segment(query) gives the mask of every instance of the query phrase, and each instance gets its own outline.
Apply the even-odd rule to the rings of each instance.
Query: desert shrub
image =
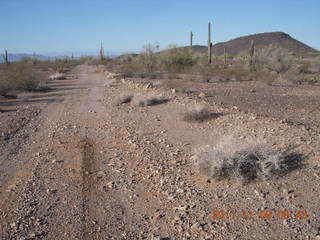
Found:
[[[187,111],[182,114],[182,118],[184,121],[193,122],[202,122],[206,120],[210,119],[217,115],[210,112],[207,107],[203,105],[198,104],[194,106]]]
[[[262,82],[263,82],[268,85],[272,85],[278,78],[279,76],[276,72],[272,72],[265,70],[260,70],[251,74],[250,77],[251,79],[256,80]]]
[[[162,51],[159,55],[159,59],[161,68],[168,72],[180,72],[186,69],[187,68],[192,67],[195,63],[195,59],[193,59],[188,48],[179,48],[178,49],[176,45],[170,45],[168,49],[164,51]]]
[[[67,59],[57,59],[51,63],[51,67],[54,72],[59,73],[65,74],[66,73],[70,71],[74,66],[75,62],[66,60]]]
[[[308,74],[312,73],[311,70],[311,62],[309,61],[304,61],[298,66],[299,70],[299,73],[304,74]]]
[[[113,65],[113,69],[117,71],[122,77],[136,77],[143,78],[147,77],[152,78],[157,78],[157,67],[158,61],[157,57],[156,52],[157,47],[150,44],[148,44],[143,47],[143,49],[139,55],[129,54],[131,55],[122,56],[118,59],[112,61],[117,65],[116,69]]]
[[[150,94],[148,95],[142,95],[134,96],[132,100],[133,105],[140,106],[150,106],[160,104],[168,101],[167,99],[162,96],[159,96]]]
[[[23,63],[12,63],[7,66],[2,66],[0,70],[0,95],[4,96],[11,91],[33,91],[39,89],[39,84],[44,85],[43,80],[44,82],[47,78],[46,74],[42,71],[34,67],[31,64],[22,62]]]
[[[139,56],[138,55],[138,60],[142,67],[145,73],[149,74],[154,72],[156,70],[157,64],[157,58],[156,51],[158,50],[158,46],[156,46],[151,44],[148,44],[144,45],[142,50]]]
[[[80,59],[76,59],[72,60],[68,58],[64,58],[66,59],[57,59],[50,61],[51,60],[42,61],[38,61],[37,64],[33,65],[33,68],[39,70],[46,72],[57,73],[62,73],[64,74],[70,71],[75,67],[78,65],[83,64],[83,63]],[[22,63],[31,63],[28,61],[22,61]]]
[[[130,93],[124,93],[118,96],[117,97],[115,100],[115,105],[119,105],[131,102],[132,98],[133,100],[134,95]]]
[[[295,84],[316,84],[320,83],[320,75],[319,70],[316,69],[318,68],[314,68],[312,60],[304,60],[297,64],[291,68],[284,74],[283,73],[282,77],[291,82]]]
[[[198,64],[195,64],[189,72],[190,73],[196,74],[196,75],[200,76],[200,79],[205,82],[209,82],[214,75],[214,65],[212,65],[208,64],[206,58],[200,58],[197,63]]]
[[[134,77],[143,75],[143,71],[141,66],[138,61],[134,60],[129,60],[131,61],[125,61],[121,63],[119,69],[118,67],[118,72],[124,77]]]
[[[314,58],[309,58],[301,60],[298,64],[297,64],[299,68],[299,72],[305,74],[316,74],[320,72],[320,57],[312,57]]]
[[[295,84],[311,84],[309,85],[319,84],[320,82],[320,75],[318,74],[295,74],[291,72],[288,72],[284,77],[291,82]]]
[[[249,80],[250,78],[250,73],[244,64],[239,63],[235,63],[229,66],[225,67],[225,64],[222,62],[217,60],[214,64],[207,64],[207,62],[203,60],[201,60],[198,64],[194,66],[191,72],[192,73],[194,73],[198,75],[202,81],[207,82],[215,82],[236,81]]]
[[[295,61],[295,58],[293,54],[289,51],[285,49],[281,48],[271,45],[268,46],[257,50],[256,51],[254,58],[254,65],[255,63],[257,69],[267,69],[271,71],[274,71],[278,73],[284,73],[290,69],[293,65]]]
[[[89,56],[82,56],[78,59],[76,60],[81,64],[85,64],[91,61],[93,57]]]
[[[66,79],[66,75],[62,73],[57,72],[49,76],[49,79],[52,80],[62,80]]]
[[[238,182],[247,183],[256,178],[260,178],[266,180],[275,175],[279,174],[281,170],[285,168],[284,159],[282,155],[269,147],[264,143],[257,141],[257,139],[243,139],[233,136],[226,136],[222,140],[213,146],[208,146],[198,149],[196,152],[195,158],[200,171],[208,176],[208,177],[220,180],[234,177]]]
[[[236,64],[231,67],[227,68],[224,68],[216,69],[213,74],[220,77],[220,81],[236,81],[249,80],[250,78],[250,72],[244,66],[239,64]]]
[[[22,57],[21,62],[13,62],[8,65],[0,64],[0,94],[3,95],[11,91],[29,91],[48,90],[47,81],[49,78],[49,73],[53,73],[49,79],[65,79],[65,74],[71,70],[76,66],[83,63],[81,60],[62,59],[58,59],[51,61],[42,61],[38,60],[35,62],[35,58],[26,57]]]
[[[159,88],[164,84],[162,82],[158,80],[159,81],[153,81],[151,84],[152,87],[155,88]]]
[[[106,65],[109,61],[110,63],[111,59],[107,57],[99,58],[101,57],[92,57],[85,62],[85,63],[89,65]]]

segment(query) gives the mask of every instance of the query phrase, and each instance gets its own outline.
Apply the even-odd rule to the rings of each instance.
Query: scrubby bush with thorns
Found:
[[[0,95],[5,96],[10,96],[11,92],[18,91],[33,91],[40,90],[39,84],[44,81],[47,77],[45,72],[41,70],[36,68],[32,65],[18,62],[19,63],[12,63],[8,66],[4,65],[5,64],[0,64]]]
[[[252,138],[246,139],[240,139],[239,137],[229,136],[224,138],[214,146],[207,146],[198,150],[196,153],[195,158],[201,172],[207,175],[208,177],[220,180],[234,177],[238,182],[247,183],[254,179],[259,178],[266,180],[273,176],[279,174],[285,167],[284,158],[279,152],[275,151],[262,142]]]
[[[150,106],[160,104],[168,101],[167,99],[162,96],[152,95],[153,94],[149,95],[141,95],[135,96],[132,100],[133,105],[140,106]]]
[[[284,73],[286,72],[294,65],[295,59],[294,55],[288,50],[271,45],[270,46],[259,49],[256,54],[255,59],[254,58],[255,63],[259,69],[267,69],[271,71],[274,71],[278,73]]]
[[[211,113],[206,106],[198,104],[191,108],[186,112],[182,114],[182,118],[184,121],[193,122],[201,122],[209,119],[215,115]]]
[[[124,93],[120,95],[116,98],[115,103],[115,105],[119,105],[131,102],[132,99],[134,95],[129,93]]]

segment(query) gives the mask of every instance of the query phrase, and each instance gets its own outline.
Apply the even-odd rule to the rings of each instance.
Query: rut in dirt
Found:
[[[89,205],[91,200],[95,197],[96,192],[95,191],[96,187],[95,186],[97,182],[95,180],[91,175],[95,170],[96,168],[95,154],[94,147],[94,141],[86,137],[79,142],[80,147],[82,156],[82,172],[81,170],[82,178],[82,187],[81,185],[82,193],[82,199],[83,197],[82,206],[82,231],[84,239],[90,239],[89,235],[90,233],[90,222],[91,224],[90,215],[90,209]]]

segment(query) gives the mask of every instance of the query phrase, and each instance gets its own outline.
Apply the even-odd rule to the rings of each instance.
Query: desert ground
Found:
[[[269,85],[257,81],[213,83],[192,83],[181,90],[169,87],[165,79],[160,80],[155,84],[139,79],[115,79],[99,71],[96,66],[80,65],[70,72],[65,80],[54,80],[49,82],[50,92],[20,93],[17,99],[0,99],[0,234],[2,239],[187,239],[320,239],[320,207],[319,200],[320,156],[320,86]],[[199,171],[195,158],[197,150],[207,145],[212,145],[224,138],[233,134],[237,135],[239,143],[249,136],[264,140],[271,147],[282,154],[290,167],[282,174],[267,180],[259,179],[243,184],[232,178],[218,181],[207,176]],[[205,104],[213,114],[211,118],[201,122],[189,122],[182,119],[183,112],[195,104]],[[120,94],[139,96],[155,95],[167,100],[151,106],[138,106],[132,103],[116,104]]]

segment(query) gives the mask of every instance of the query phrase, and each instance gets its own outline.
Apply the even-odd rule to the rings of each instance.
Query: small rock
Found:
[[[35,234],[34,232],[30,234],[30,238],[35,238],[36,236],[36,232]]]
[[[14,222],[10,224],[11,229],[12,228],[16,228],[17,224]]]
[[[200,228],[200,224],[198,223],[196,223],[191,226],[191,230],[196,230]]]
[[[57,190],[53,189],[48,189],[45,191],[49,194],[53,194],[57,192]]]
[[[105,175],[106,174],[102,171],[98,171],[97,174],[97,178],[103,178]]]
[[[115,187],[115,183],[114,182],[111,182],[107,183],[107,185],[110,189],[114,189]]]
[[[198,96],[198,97],[203,98],[206,96],[205,93],[201,92]]]

